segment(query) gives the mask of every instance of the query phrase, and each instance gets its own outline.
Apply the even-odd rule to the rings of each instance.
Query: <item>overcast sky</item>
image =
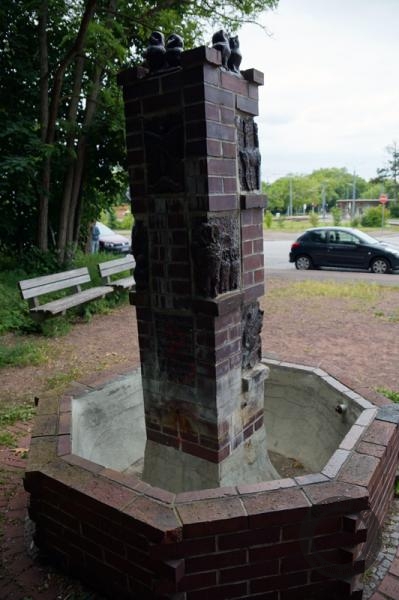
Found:
[[[385,148],[395,140],[399,142],[399,0],[280,0],[278,10],[265,13],[262,21],[272,35],[268,36],[255,25],[245,25],[238,34],[243,58],[240,69],[256,68],[264,72],[265,84],[260,90],[260,114],[258,119],[263,181],[272,181],[289,173],[309,173],[321,167],[344,167],[367,179],[375,176],[377,168],[384,166],[388,157]]]

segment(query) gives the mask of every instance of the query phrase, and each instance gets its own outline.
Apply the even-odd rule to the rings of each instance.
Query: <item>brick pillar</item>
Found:
[[[177,491],[232,484],[238,481],[255,482],[278,476],[268,460],[263,423],[263,385],[268,369],[260,363],[261,354],[260,333],[263,318],[257,300],[264,292],[262,213],[265,198],[260,195],[260,161],[256,126],[252,118],[258,113],[258,87],[263,81],[263,75],[255,69],[236,74],[221,68],[221,54],[213,48],[200,47],[183,53],[180,67],[151,73],[142,68],[129,69],[120,74],[119,83],[123,86],[126,120],[126,135],[134,228],[132,234],[132,246],[136,261],[136,290],[131,293],[131,302],[136,306],[141,362],[147,441],[143,478],[149,483]]]

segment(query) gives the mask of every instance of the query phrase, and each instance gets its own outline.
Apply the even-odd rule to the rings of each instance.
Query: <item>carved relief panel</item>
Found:
[[[220,294],[237,289],[240,285],[240,261],[239,238],[239,222],[235,216],[226,216],[224,217],[212,217],[207,220],[201,219],[194,220],[192,234],[192,253],[195,269],[195,278],[196,292],[202,296],[213,298]]]
[[[263,311],[260,309],[259,302],[253,302],[244,306],[242,314],[242,369],[248,369],[253,368],[261,359],[262,352],[261,347],[261,332],[263,320]]]
[[[241,189],[245,191],[254,191],[260,189],[260,170],[261,158],[259,150],[259,146],[257,125],[252,117],[236,117],[239,176]]]

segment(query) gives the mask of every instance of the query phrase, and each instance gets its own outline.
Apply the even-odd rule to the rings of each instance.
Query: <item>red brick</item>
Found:
[[[266,529],[259,529],[234,533],[227,535],[221,535],[218,539],[218,546],[220,550],[224,550],[236,548],[243,548],[278,542],[280,537],[280,529],[277,525],[276,527],[269,527]]]
[[[308,485],[303,488],[304,493],[306,494],[313,504],[312,513],[319,515],[326,514],[351,513],[367,509],[369,508],[368,495],[366,488],[342,482],[327,482],[325,483]]]
[[[382,581],[379,586],[379,592],[385,595],[390,599],[397,600],[399,596],[399,579],[390,574],[387,574]]]
[[[285,489],[263,493],[252,496],[243,496],[242,500],[249,517],[249,523],[251,528],[257,528],[265,525],[292,522],[307,514],[309,510],[309,503],[301,490],[295,489]]]
[[[377,458],[382,458],[386,451],[386,447],[378,445],[373,443],[365,442],[361,441],[356,447],[356,451],[362,454],[366,454],[371,456],[375,456]]]
[[[225,498],[199,502],[183,505],[178,505],[176,508],[183,525],[184,537],[195,536],[205,536],[216,533],[225,533],[241,529],[245,529],[247,525],[247,517],[239,499],[237,498]]]
[[[392,438],[396,431],[397,426],[395,424],[383,421],[374,420],[372,424],[367,428],[366,433],[362,437],[362,441],[376,444],[381,445],[387,446]]]
[[[391,564],[390,568],[389,569],[389,573],[397,577],[399,577],[399,558],[397,557],[396,557]]]
[[[208,556],[216,551],[216,543],[214,537],[206,537],[206,538],[186,540],[176,543],[172,543],[155,545],[150,547],[150,556],[155,559],[170,560],[184,557],[186,560],[190,557],[204,556]]]
[[[142,529],[146,534],[150,535],[154,541],[168,540],[173,541],[181,540],[181,525],[176,517],[172,507],[161,504],[146,497],[138,497],[129,507],[124,510],[125,513],[136,520],[137,530],[140,533]]]
[[[243,262],[243,269],[244,271],[255,270],[260,268],[263,267],[263,255],[261,254],[255,254],[248,256],[244,257]]]
[[[377,469],[379,465],[379,460],[372,456],[364,455],[354,452],[339,472],[338,481],[343,481],[357,485],[367,487],[369,488],[375,478]]]

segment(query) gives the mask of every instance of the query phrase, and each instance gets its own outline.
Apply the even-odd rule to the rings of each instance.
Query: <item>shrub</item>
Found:
[[[360,218],[356,216],[352,218],[350,222],[351,227],[355,228],[359,227],[360,223]]]
[[[390,215],[391,217],[395,218],[399,218],[399,202],[397,201],[393,201],[395,202],[390,203],[390,209],[389,207]]]
[[[333,221],[333,225],[336,226],[340,226],[342,221],[342,214],[340,209],[336,206],[335,206],[331,209],[331,213]]]
[[[310,213],[309,214],[309,220],[312,227],[317,227],[319,224],[319,214],[313,211]]]
[[[273,216],[271,212],[270,211],[266,211],[264,217],[264,222],[267,228],[270,229],[272,225],[273,220]]]
[[[377,207],[372,207],[366,210],[361,219],[361,225],[364,227],[380,227],[382,224],[382,211],[383,209],[381,205]],[[384,222],[390,217],[390,211],[384,208]]]

